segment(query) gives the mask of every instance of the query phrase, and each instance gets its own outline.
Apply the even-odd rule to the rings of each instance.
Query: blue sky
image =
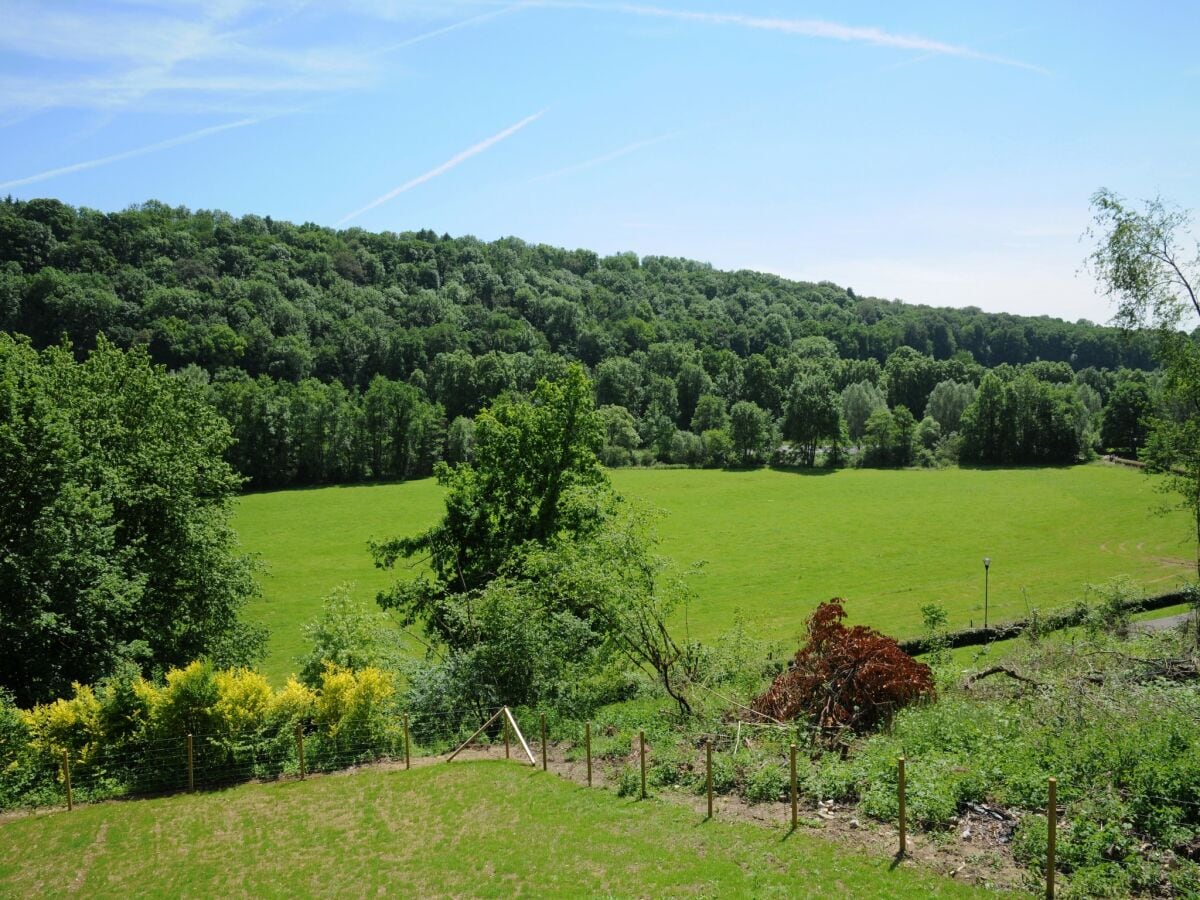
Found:
[[[927,303],[1106,321],[1112,310],[1081,268],[1090,194],[1103,185],[1135,199],[1159,193],[1187,208],[1200,208],[1200,64],[1194,51],[1200,5],[1105,3],[803,3],[690,0],[679,2],[301,2],[0,2],[0,192],[113,210],[145,199],[370,230],[432,229],[493,239],[506,234],[562,246],[680,256],[851,286],[860,293]]]

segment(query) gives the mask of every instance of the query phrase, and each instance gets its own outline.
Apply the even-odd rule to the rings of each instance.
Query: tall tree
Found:
[[[381,606],[398,609],[408,625],[422,618],[435,636],[452,646],[467,646],[476,639],[473,629],[456,614],[454,598],[480,589],[511,567],[525,543],[546,545],[581,537],[601,526],[614,497],[597,458],[605,442],[604,422],[594,409],[591,384],[580,366],[573,366],[560,382],[540,382],[530,400],[501,399],[475,418],[475,461],[452,468],[440,464],[436,472],[439,484],[446,488],[445,514],[440,522],[423,533],[372,546],[377,565],[389,569],[401,558],[428,557],[432,575],[398,583],[378,596]]]
[[[841,415],[839,401],[831,380],[823,374],[808,374],[798,378],[793,385],[783,424],[783,436],[798,448],[803,464],[810,467],[815,465],[817,449],[823,440],[838,440],[841,430]]]
[[[973,385],[950,380],[946,380],[938,383],[930,394],[925,410],[925,415],[934,419],[944,433],[955,432],[959,430],[963,413],[975,397],[975,389]]]
[[[1088,260],[1102,286],[1117,303],[1117,321],[1128,327],[1151,326],[1158,330],[1158,357],[1164,369],[1162,414],[1149,420],[1146,456],[1151,470],[1167,474],[1166,484],[1192,516],[1197,540],[1196,572],[1200,575],[1200,351],[1194,337],[1181,330],[1200,318],[1200,242],[1190,236],[1191,214],[1156,198],[1143,204],[1141,211],[1131,208],[1123,198],[1103,188],[1091,198],[1095,225],[1088,233],[1099,241]]]
[[[768,451],[772,425],[769,414],[752,402],[743,400],[734,404],[730,416],[730,435],[734,451],[739,455],[743,465],[749,465]]]
[[[867,421],[875,410],[887,408],[886,398],[874,383],[864,381],[847,385],[841,395],[842,411],[850,440],[857,443],[863,436]]]
[[[1105,448],[1135,458],[1146,441],[1148,430],[1148,419],[1154,410],[1148,382],[1139,374],[1120,380],[1112,392],[1104,409],[1101,430],[1101,442]]]
[[[229,429],[195,384],[152,366],[144,350],[121,352],[101,337],[95,350],[80,364],[66,347],[36,352],[28,343],[0,333],[0,682],[24,703],[66,695],[72,682],[92,683],[112,673],[123,661],[134,661],[145,673],[212,655],[224,662],[248,663],[261,648],[265,636],[242,624],[238,612],[255,591],[250,562],[239,554],[228,516],[241,481],[221,458],[230,441]]]

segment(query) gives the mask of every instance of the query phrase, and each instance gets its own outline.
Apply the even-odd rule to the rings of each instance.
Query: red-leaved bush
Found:
[[[865,626],[846,627],[842,621],[845,617],[842,598],[836,598],[820,605],[808,619],[808,642],[798,651],[789,670],[778,676],[769,688],[751,703],[754,711],[780,721],[808,718],[822,728],[849,728],[857,732],[863,732],[888,719],[900,708],[922,697],[933,697],[935,688],[930,668],[906,655],[893,639]]]

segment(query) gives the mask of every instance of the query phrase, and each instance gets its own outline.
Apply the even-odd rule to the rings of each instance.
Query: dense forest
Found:
[[[588,367],[606,428],[605,463],[710,465],[793,464],[929,465],[957,461],[996,463],[1070,462],[1100,448],[1135,454],[1145,434],[1139,422],[1157,396],[1150,337],[1094,324],[923,306],[856,295],[852,289],[746,271],[724,272],[691,260],[560,249],[506,238],[489,243],[425,231],[377,234],[149,203],[108,214],[47,199],[22,201],[0,200],[0,329],[27,336],[36,349],[68,341],[82,358],[102,334],[117,347],[144,346],[152,358],[196,385],[232,426],[229,460],[254,488],[427,475],[437,461],[471,458],[474,414],[501,394],[530,392],[539,379],[559,377],[574,360]]]

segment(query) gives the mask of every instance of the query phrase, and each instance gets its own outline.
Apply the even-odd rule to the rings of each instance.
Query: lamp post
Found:
[[[988,579],[990,567],[990,557],[984,557],[983,562],[985,569],[985,603],[984,626],[985,632],[988,628]]]

